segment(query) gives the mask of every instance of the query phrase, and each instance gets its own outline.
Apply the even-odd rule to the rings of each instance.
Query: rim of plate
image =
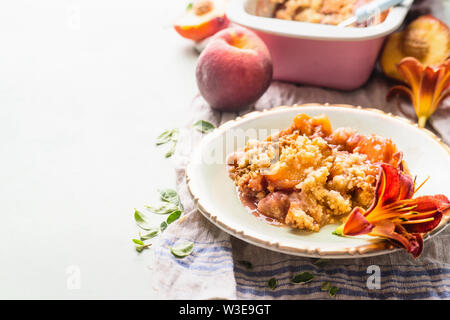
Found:
[[[380,238],[374,238],[373,243],[357,246],[351,246],[336,250],[328,250],[310,246],[306,247],[301,247],[287,246],[277,241],[273,242],[255,237],[251,233],[244,230],[231,227],[222,221],[220,217],[206,210],[202,204],[202,200],[192,188],[191,182],[192,170],[192,159],[195,154],[201,150],[203,144],[242,122],[255,119],[266,116],[267,114],[278,113],[291,110],[294,108],[299,109],[306,107],[325,107],[347,109],[355,109],[370,113],[375,113],[382,116],[400,121],[415,128],[425,133],[434,140],[450,155],[450,147],[432,132],[428,129],[419,127],[418,124],[413,122],[406,118],[388,113],[378,109],[345,104],[315,103],[309,103],[305,104],[296,104],[289,106],[283,105],[269,109],[265,109],[258,111],[253,111],[224,123],[203,137],[199,144],[193,151],[186,169],[186,179],[187,187],[193,199],[196,206],[203,215],[215,225],[229,234],[254,245],[275,251],[293,255],[318,258],[323,257],[337,259],[369,257],[391,253],[401,250],[401,248],[395,246],[387,240]],[[450,221],[450,216],[443,216],[441,222],[435,229],[424,236],[425,241],[436,235],[444,229]]]

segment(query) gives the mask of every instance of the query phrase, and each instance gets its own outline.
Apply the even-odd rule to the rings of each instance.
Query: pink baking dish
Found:
[[[413,0],[405,0],[402,5],[392,8],[384,21],[379,24],[362,28],[349,27],[345,28],[329,25],[284,20],[271,18],[271,5],[268,0],[231,0],[228,6],[227,15],[230,20],[257,33],[266,44],[272,56],[274,67],[274,79],[298,83],[315,85],[345,90],[349,90],[357,88],[364,84],[371,74],[384,41],[386,37],[401,25]],[[261,13],[257,11],[261,2],[269,9],[266,17],[260,15]]]

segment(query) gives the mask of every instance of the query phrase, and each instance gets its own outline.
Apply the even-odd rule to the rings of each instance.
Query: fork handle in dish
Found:
[[[361,23],[365,21],[374,15],[381,12],[386,10],[404,1],[402,0],[377,0],[362,6],[355,10],[355,15],[352,17],[340,23],[338,26],[347,26],[352,24],[355,22]]]

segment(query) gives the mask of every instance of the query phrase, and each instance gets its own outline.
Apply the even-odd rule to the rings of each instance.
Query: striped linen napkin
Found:
[[[185,210],[184,216],[170,226],[163,234],[159,244],[155,246],[154,287],[158,290],[160,298],[171,299],[450,299],[450,229],[445,230],[431,240],[426,241],[425,249],[421,257],[415,260],[408,254],[402,251],[387,255],[368,258],[323,261],[316,259],[292,256],[257,247],[230,236],[213,225],[196,209],[187,189],[185,178],[185,169],[193,147],[201,138],[201,134],[190,127],[192,123],[200,119],[206,120],[218,125],[235,118],[237,114],[213,112],[201,97],[196,97],[191,105],[192,116],[179,141],[175,156],[177,183],[177,188]],[[350,92],[343,92],[311,87],[300,87],[289,84],[274,82],[265,94],[255,105],[256,110],[277,106],[315,102],[324,103],[328,102],[358,105],[374,108],[382,107],[384,111],[398,114],[395,100],[387,104],[385,98],[388,86],[382,77],[374,75],[371,80],[363,88]],[[450,139],[448,130],[450,119],[450,99],[447,99],[439,113],[433,117],[432,124],[448,143]],[[194,251],[191,255],[179,260],[171,255],[169,247],[182,240],[188,240],[195,243]],[[295,275],[306,271],[316,275],[313,280],[305,284],[292,284],[290,280]],[[331,286],[335,286],[340,289],[334,298],[321,288],[324,282],[330,282]],[[267,285],[270,278],[277,278],[278,284],[274,290]],[[378,282],[372,277],[379,272],[380,277]]]

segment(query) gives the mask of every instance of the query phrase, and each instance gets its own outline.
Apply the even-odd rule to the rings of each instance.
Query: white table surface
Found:
[[[138,255],[130,239],[137,237],[138,231],[133,219],[133,208],[157,201],[156,188],[174,187],[174,174],[171,161],[164,158],[165,149],[154,147],[155,137],[165,129],[184,125],[189,103],[196,94],[195,67],[197,56],[190,42],[179,37],[170,25],[184,9],[183,0],[158,1],[140,0],[127,1],[123,0],[16,0],[0,2],[0,216],[0,298],[57,298],[64,299],[95,298],[132,299],[158,298],[151,284],[152,271],[148,267],[152,257],[151,249]],[[70,281],[79,273],[79,288]]]

